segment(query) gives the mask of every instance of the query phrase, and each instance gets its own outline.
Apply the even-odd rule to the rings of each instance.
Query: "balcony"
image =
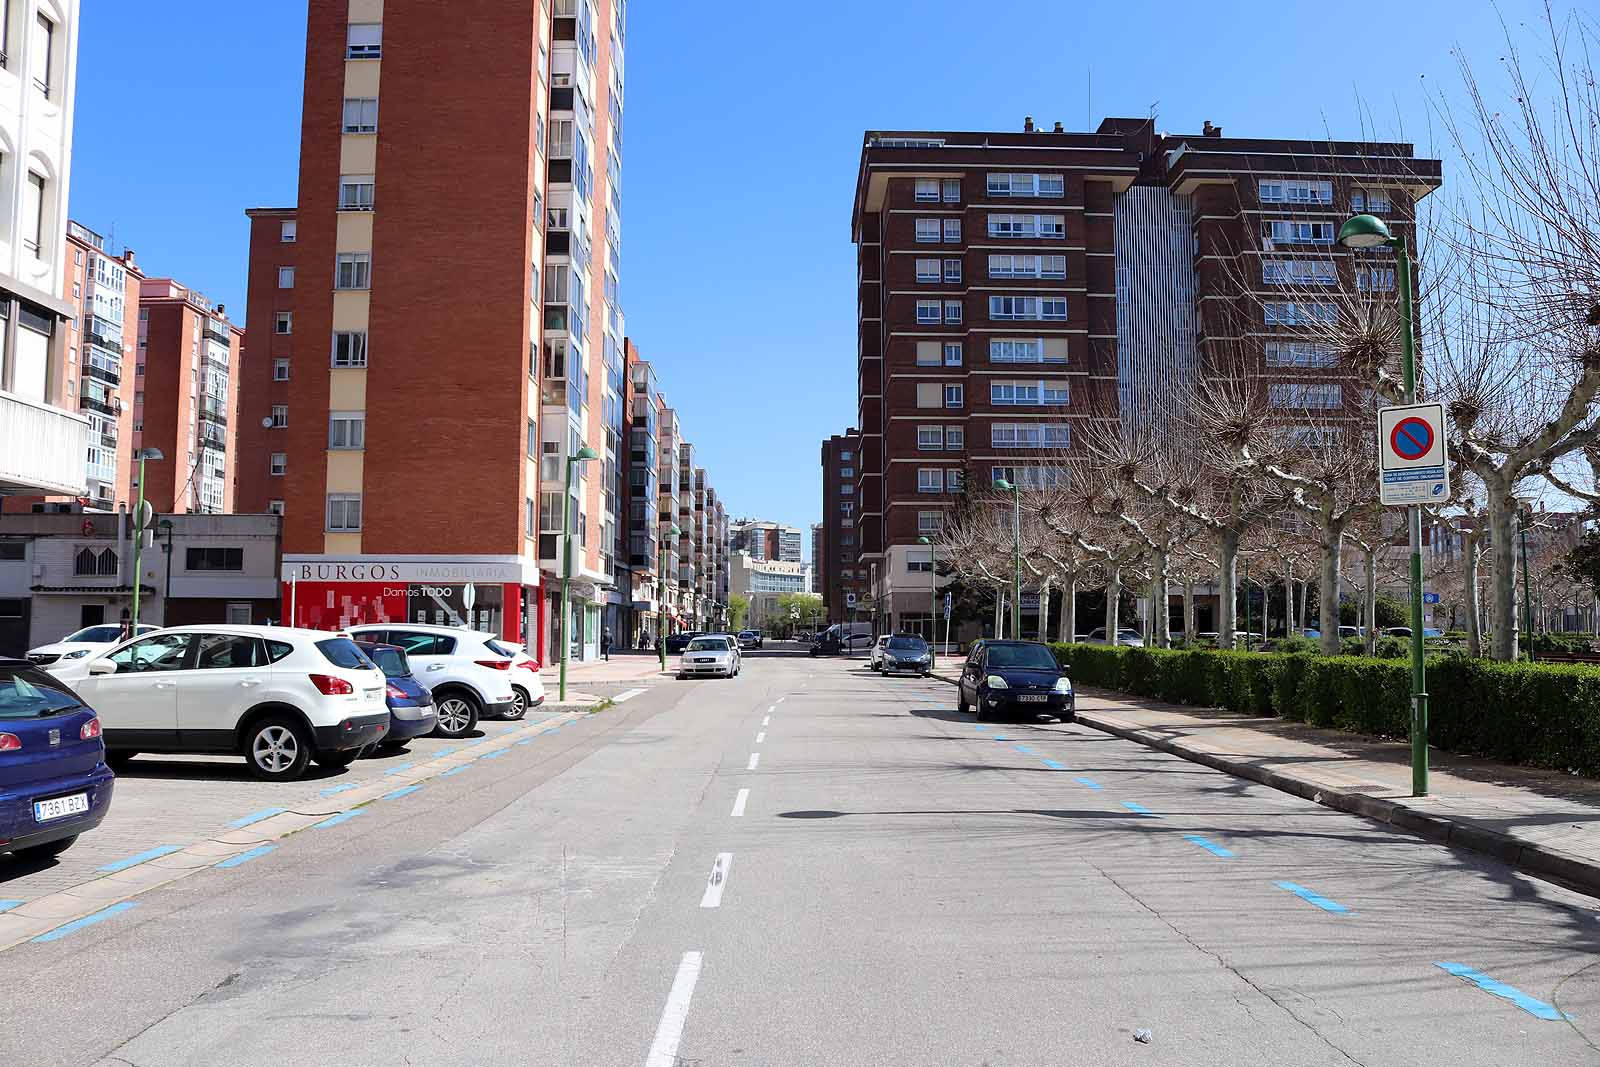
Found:
[[[85,377],[95,379],[108,384],[114,387],[120,385],[121,377],[119,372],[89,363],[85,363],[82,368]]]
[[[207,319],[204,329],[205,336],[225,346],[231,346],[231,329],[213,319]]]
[[[93,411],[111,418],[115,418],[119,415],[117,409],[111,405],[95,399],[88,395],[79,395],[79,409]]]
[[[90,427],[87,419],[74,413],[0,392],[0,494],[13,493],[83,496],[87,491],[85,456],[89,445]]]

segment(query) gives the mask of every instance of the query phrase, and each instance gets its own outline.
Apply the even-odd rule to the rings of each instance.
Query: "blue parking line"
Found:
[[[979,724],[974,724],[974,728],[977,730],[983,731],[988,729],[987,725]]]
[[[1042,762],[1048,767],[1055,770],[1062,770],[1066,769],[1064,765],[1057,761],[1052,759],[1043,759]]]
[[[266,819],[287,810],[281,807],[268,807],[226,824],[232,828],[241,828]]]
[[[435,759],[455,753],[459,749],[456,747],[451,747],[428,753],[429,757]]]
[[[445,777],[455,775],[463,772],[471,768],[471,764],[464,764],[441,772],[439,777]]]
[[[101,873],[115,873],[181,850],[182,846],[172,845],[163,845],[98,868]]]
[[[1344,914],[1350,911],[1348,907],[1321,896],[1313,891],[1295,883],[1284,881],[1274,883],[1280,888],[1284,889],[1330,913]]]
[[[386,776],[396,774],[414,767],[414,763],[406,763],[385,770],[383,773]]]
[[[1565,1017],[1559,1010],[1548,1004],[1462,964],[1450,962],[1435,962],[1436,966],[1455,976],[1471,982],[1490,994],[1507,1000],[1538,1018],[1548,1021],[1561,1021]]]
[[[423,788],[421,784],[413,784],[393,791],[384,795],[379,799],[386,800],[392,800],[401,798],[417,791]]]
[[[312,828],[328,828],[338,825],[364,813],[366,809],[359,808],[337,814],[320,822],[313,824]]]
[[[1079,777],[1075,780],[1089,788],[1095,790],[1100,790],[1103,788],[1100,784],[1089,778],[1085,777]]]
[[[354,789],[358,787],[358,783],[351,782],[332,787],[321,791],[319,795],[326,797]]]
[[[1122,801],[1122,806],[1133,812],[1145,816],[1159,818],[1158,814],[1138,803],[1129,801]]]
[[[509,754],[509,750],[505,748],[504,748],[488,753],[479,758],[484,759],[490,759],[502,757]]]
[[[19,906],[26,902],[22,900],[0,900],[0,912],[4,912]]]
[[[1015,740],[1007,736],[995,735],[992,739],[998,742],[1005,742]]]
[[[534,739],[532,737],[515,742],[515,744],[518,746],[528,745],[532,743]]]
[[[1184,835],[1184,839],[1193,843],[1213,854],[1222,858],[1231,858],[1235,855],[1232,850],[1214,843],[1199,835],[1190,834]]]
[[[277,846],[273,845],[261,845],[224,860],[214,865],[217,869],[230,869],[271,852],[275,850]]]
[[[136,907],[136,902],[124,901],[107,907],[90,915],[73,921],[32,938],[33,942],[47,942],[57,940],[86,927],[113,917]]]
[[[1036,751],[1026,746],[1020,745],[1014,747],[1018,752],[1027,755],[1037,755]]]

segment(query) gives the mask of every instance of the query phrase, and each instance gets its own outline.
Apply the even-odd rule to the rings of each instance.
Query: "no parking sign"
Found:
[[[1442,404],[1419,404],[1381,408],[1379,414],[1380,501],[1384,506],[1424,504],[1448,498],[1450,492]]]

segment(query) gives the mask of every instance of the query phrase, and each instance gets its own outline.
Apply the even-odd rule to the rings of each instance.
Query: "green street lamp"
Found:
[[[563,498],[563,569],[561,593],[561,623],[560,640],[559,701],[565,703],[567,691],[567,666],[570,655],[570,580],[572,567],[571,522],[572,509],[571,494],[575,467],[579,463],[597,459],[598,455],[591,447],[583,446],[572,456],[567,459],[565,474],[565,492]]]
[[[658,605],[660,620],[657,637],[657,645],[661,670],[666,671],[666,656],[665,639],[667,635],[668,621],[665,599],[665,579],[667,540],[663,540],[658,556]],[[679,526],[671,525],[668,536],[673,542],[682,534]]]
[[[929,546],[930,556],[930,593],[932,605],[932,628],[930,636],[930,669],[936,666],[936,645],[938,633],[939,607],[937,584],[936,548],[932,540],[926,536],[919,536],[918,543]]]
[[[993,487],[1003,492],[1011,492],[1014,497],[1014,575],[1012,605],[1012,639],[1017,640],[1021,639],[1020,620],[1021,613],[1020,606],[1021,566],[1020,559],[1020,485],[1015,485],[1003,478],[994,480]]]
[[[1428,702],[1424,654],[1421,507],[1413,505],[1407,508],[1410,544],[1412,697],[1411,743],[1412,751],[1413,796],[1422,797],[1428,794]],[[1399,313],[1402,338],[1402,375],[1406,404],[1417,403],[1416,365],[1410,252],[1406,237],[1393,235],[1383,220],[1370,214],[1359,214],[1346,221],[1339,230],[1338,241],[1344,247],[1355,249],[1392,248],[1396,255],[1396,280],[1399,293]]]
[[[145,465],[147,460],[160,461],[166,458],[159,448],[149,447],[138,450],[135,455],[139,462],[139,491],[134,517],[134,537],[130,636],[137,636],[140,617],[140,589],[142,582],[141,553],[146,529],[151,519],[145,514],[148,505],[145,498]]]

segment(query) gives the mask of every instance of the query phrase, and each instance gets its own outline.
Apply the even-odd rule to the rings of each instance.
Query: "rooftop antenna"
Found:
[[[1092,76],[1092,66],[1087,68],[1087,80],[1088,84],[1087,101],[1087,121],[1086,130],[1091,130],[1095,128],[1092,98],[1093,91]]]

